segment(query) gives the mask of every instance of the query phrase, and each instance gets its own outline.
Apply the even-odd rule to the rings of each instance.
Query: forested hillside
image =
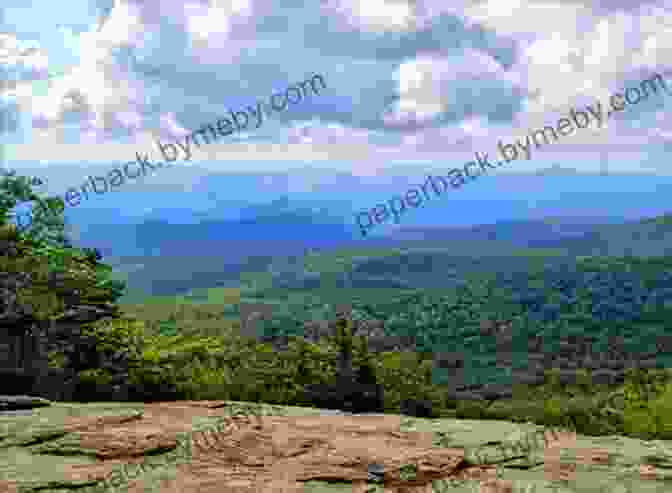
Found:
[[[450,252],[451,245],[429,247],[421,242],[406,242],[403,247],[312,252],[305,256],[273,257],[268,270],[243,274],[237,287],[196,289],[182,297],[147,298],[138,304],[116,304],[125,286],[109,277],[110,270],[95,251],[81,252],[62,237],[57,204],[52,207],[53,225],[37,220],[29,231],[19,231],[8,225],[11,209],[18,200],[37,200],[28,183],[9,176],[2,183],[6,197],[2,219],[9,242],[2,255],[10,273],[21,274],[24,287],[5,289],[5,309],[16,294],[42,310],[22,311],[20,317],[46,338],[38,342],[48,367],[28,364],[21,372],[40,371],[66,379],[69,400],[124,400],[219,399],[344,408],[357,412],[381,410],[423,416],[452,416],[505,419],[572,426],[587,434],[622,433],[646,437],[668,437],[672,386],[668,368],[672,291],[671,257],[572,257],[560,249],[523,249],[514,246],[487,253],[487,244],[481,243],[481,255]],[[42,263],[53,271],[49,282],[65,281],[67,288],[44,292]],[[46,329],[55,323],[65,335],[60,343]],[[43,392],[32,385],[18,391]],[[78,283],[78,269],[87,280]]]

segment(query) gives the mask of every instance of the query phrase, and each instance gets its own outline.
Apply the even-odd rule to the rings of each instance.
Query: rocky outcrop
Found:
[[[55,400],[72,400],[75,396],[77,384],[76,372],[85,368],[110,367],[115,374],[123,375],[126,370],[124,361],[101,361],[92,338],[84,334],[83,327],[87,324],[115,318],[120,314],[116,306],[97,294],[92,298],[85,297],[80,291],[80,287],[90,284],[92,266],[82,265],[81,272],[67,275],[61,272],[52,272],[46,264],[35,268],[40,260],[44,263],[44,258],[31,257],[31,248],[15,239],[3,238],[0,242],[0,261],[4,267],[0,273],[0,393],[12,395],[28,394]],[[36,307],[41,303],[60,307],[50,309],[61,312],[59,317],[47,317],[36,312]],[[54,352],[63,353],[65,361],[61,368],[52,368],[49,364],[49,354]]]
[[[93,338],[82,333],[82,324],[112,318],[117,314],[114,307],[93,307],[84,305],[69,307],[67,316],[60,320],[44,323],[26,315],[22,318],[16,317],[11,325],[0,326],[0,391],[9,394],[29,394],[41,396],[56,400],[70,400],[74,397],[75,389],[77,385],[76,372],[86,368],[97,367],[111,368],[122,376],[128,369],[122,357],[119,361],[100,361]],[[64,368],[49,368],[48,357],[50,352],[61,352],[65,357]]]
[[[0,411],[9,411],[29,409],[50,406],[51,402],[48,400],[42,398],[23,395],[16,396],[0,395]]]
[[[30,276],[26,274],[0,272],[0,392],[7,394],[18,394],[33,393],[38,378],[47,365],[40,335],[44,328],[44,324],[40,324],[32,315],[32,309],[18,301],[17,293],[30,285]],[[3,241],[0,245],[0,254],[10,254],[17,249]]]
[[[548,430],[540,426],[492,420],[435,420],[408,419],[393,415],[326,415],[325,410],[219,401],[184,401],[122,406],[65,404],[41,410],[40,415],[22,419],[21,426],[5,426],[1,444],[9,453],[0,454],[0,492],[41,491],[124,491],[139,493],[146,491],[213,492],[329,491],[335,493],[449,491],[512,492],[589,491],[648,492],[669,490],[670,441],[657,440],[653,449],[649,441],[627,438],[628,455],[624,458],[624,436],[585,436],[565,430]]]

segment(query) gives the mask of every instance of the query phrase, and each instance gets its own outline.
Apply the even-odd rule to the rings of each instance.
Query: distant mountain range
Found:
[[[391,234],[390,237],[398,240],[407,239],[412,239],[428,241],[486,241],[490,240],[505,241],[521,247],[529,247],[546,243],[550,244],[570,238],[581,237],[585,234],[593,232],[597,228],[611,224],[621,224],[626,221],[622,218],[596,217],[569,217],[522,220],[499,221],[493,224],[484,224],[467,227],[404,227]]]
[[[346,173],[310,169],[304,172],[228,174],[183,170],[184,184],[150,186],[151,181],[96,197],[76,208],[66,208],[66,216],[76,245],[98,248],[130,285],[150,292],[172,293],[190,288],[235,283],[242,272],[264,271],[274,258],[303,254],[309,250],[334,250],[340,248],[395,248],[399,246],[442,248],[473,255],[484,254],[497,248],[559,248],[571,255],[609,254],[664,255],[671,240],[660,224],[638,222],[643,218],[661,215],[671,209],[672,177],[645,175],[619,175],[575,174],[572,170],[555,166],[538,174],[494,174],[427,201],[418,208],[407,211],[400,224],[379,224],[371,237],[362,238],[355,223],[354,214],[384,203],[426,180],[426,168],[409,169],[405,176],[397,169],[384,175],[362,178]]]
[[[421,271],[399,277],[406,267],[398,265],[403,259],[375,260],[376,270],[369,272],[363,267],[353,276],[347,275],[337,282],[344,286],[365,287],[444,286],[450,268],[457,269],[454,274],[478,268],[481,259],[498,257],[508,269],[516,262],[525,268],[527,255],[549,255],[560,260],[595,255],[624,256],[660,256],[672,254],[672,215],[630,222],[602,221],[590,224],[583,218],[555,218],[547,220],[512,221],[462,228],[453,227],[408,228],[386,237],[363,241],[349,239],[348,233],[337,225],[316,227],[317,234],[309,242],[301,232],[310,217],[279,215],[272,221],[245,221],[229,224],[236,231],[226,230],[223,223],[195,225],[169,225],[151,222],[138,238],[142,241],[164,242],[160,249],[140,255],[112,259],[117,271],[125,275],[130,287],[159,295],[172,295],[200,288],[239,285],[243,273],[272,272],[277,286],[294,287],[320,286],[320,278],[306,272],[301,262],[287,262],[288,257],[300,257],[310,252],[321,252],[338,257],[338,252],[352,250],[405,251],[412,255],[414,265],[427,264]],[[262,232],[277,228],[275,239],[252,238],[254,227],[263,225]],[[247,233],[244,240],[235,237]],[[214,226],[218,229],[207,236]]]
[[[535,173],[535,175],[540,176],[549,176],[578,175],[582,173],[575,168],[563,167],[558,164],[555,164],[550,167],[538,170]]]
[[[370,208],[425,182],[428,173],[439,174],[443,171],[437,164],[418,163],[413,165],[391,166],[382,170],[379,175],[362,177],[350,173],[308,167],[290,171],[235,173],[215,172],[197,165],[167,170],[123,186],[115,191],[91,197],[78,206],[66,208],[66,216],[82,233],[92,224],[140,224],[147,219],[173,223],[195,223],[205,220],[235,220],[251,217],[264,208],[272,213],[304,209],[350,224],[356,211]],[[540,218],[552,215],[562,216],[621,217],[630,219],[664,213],[669,204],[669,194],[672,190],[672,176],[581,173],[571,167],[555,165],[537,172],[527,173],[504,172],[491,174],[465,186],[434,198],[405,216],[403,226],[457,225],[462,226],[506,220]],[[46,186],[38,188],[49,194],[62,194],[68,187],[81,185],[88,174],[102,173],[107,167],[51,163],[48,168],[35,166],[22,168],[20,172],[45,179]],[[381,226],[381,233],[392,228]],[[450,169],[450,163],[445,163],[445,170]]]

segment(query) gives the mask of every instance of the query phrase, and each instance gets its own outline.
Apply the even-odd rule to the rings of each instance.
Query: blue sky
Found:
[[[153,138],[175,140],[235,109],[255,103],[318,72],[326,78],[327,90],[267,120],[259,130],[237,134],[196,150],[191,161],[179,164],[206,171],[280,171],[307,167],[345,171],[366,179],[378,179],[395,166],[416,163],[445,169],[472,159],[474,151],[495,153],[498,139],[513,141],[583,105],[608,101],[609,95],[660,72],[672,87],[672,3],[668,0],[629,2],[497,0],[480,1],[408,0],[150,0],[136,1],[68,0],[66,4],[50,1],[4,0],[0,16],[0,67],[11,83],[0,89],[3,130],[0,141],[7,166],[19,170],[40,164],[47,179],[65,185],[82,182],[82,165],[90,174],[133,159],[137,150],[159,160]],[[594,124],[537,152],[531,161],[520,160],[496,173],[517,173],[544,168],[556,163],[582,171],[596,171],[606,164],[610,170],[672,175],[668,152],[672,143],[671,96],[657,95],[619,114],[599,129]],[[180,185],[185,175],[172,170],[150,177],[156,185]]]

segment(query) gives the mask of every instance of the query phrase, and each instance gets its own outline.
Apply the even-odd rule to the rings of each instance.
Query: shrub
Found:
[[[483,419],[487,417],[486,407],[486,403],[481,401],[459,401],[456,410],[456,417],[463,419]]]
[[[424,399],[404,399],[401,403],[401,413],[405,415],[421,418],[432,418],[437,417],[437,415],[430,400]]]
[[[445,407],[445,399],[441,388],[432,384],[432,376],[433,362],[429,359],[423,359],[422,355],[411,351],[406,352],[388,352],[380,353],[375,361],[380,383],[384,386],[385,398],[385,409],[391,412],[400,412],[405,415],[404,409],[411,410],[403,401],[428,401],[432,409],[432,416],[436,416],[441,408]]]
[[[82,371],[78,373],[75,387],[74,400],[81,402],[90,402],[95,401],[108,400],[112,391],[111,386],[112,376],[110,372],[99,368],[95,368]]]
[[[384,411],[384,401],[381,386],[377,384],[362,384],[355,381],[346,382],[342,380],[335,383],[327,383],[310,385],[306,386],[305,395],[306,400],[317,407],[329,409],[339,409],[347,412],[358,413],[375,413]]]
[[[129,397],[131,401],[151,402],[160,401],[185,400],[185,390],[178,385],[179,380],[176,376],[176,370],[167,362],[162,362],[158,365],[154,366],[139,366],[130,370],[129,375],[129,380],[130,384],[129,393]]]
[[[314,405],[331,409],[341,409],[345,411],[358,413],[375,412],[382,412],[384,408],[383,386],[377,382],[375,364],[372,356],[369,352],[366,337],[357,338],[353,337],[352,321],[342,315],[336,322],[335,336],[329,342],[334,345],[338,353],[335,381],[307,385],[303,395],[304,400]],[[353,361],[357,363],[354,369]]]
[[[646,439],[668,439],[672,434],[672,385],[668,383],[663,388],[658,390],[659,395],[651,400],[645,400],[638,393],[637,383],[629,382],[626,386],[626,395],[623,419],[625,432],[639,438]]]
[[[655,426],[654,431],[657,439],[668,440],[672,438],[672,384],[667,383],[661,391],[659,396],[651,402],[649,408],[651,412]]]
[[[231,384],[233,380],[232,372],[227,368],[223,366],[218,366],[212,362],[195,362],[192,366],[188,368],[189,375],[183,375],[176,384],[178,392],[183,392],[186,398],[192,400],[236,400],[231,398]]]

